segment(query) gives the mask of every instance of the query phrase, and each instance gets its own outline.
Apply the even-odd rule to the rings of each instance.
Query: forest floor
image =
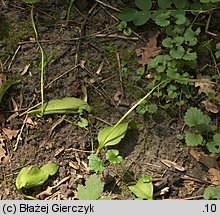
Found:
[[[0,0],[0,58],[1,62],[0,81],[8,79],[21,81],[9,88],[2,101],[0,111],[0,199],[24,199],[16,190],[15,183],[16,177],[22,168],[29,165],[41,166],[52,160],[59,165],[59,171],[42,186],[35,189],[31,189],[26,192],[41,199],[76,199],[76,193],[78,185],[83,184],[91,173],[88,166],[88,157],[93,149],[97,149],[98,143],[96,138],[99,130],[104,127],[115,124],[131,106],[144,96],[143,87],[149,81],[137,82],[132,79],[140,65],[135,50],[146,43],[151,32],[155,30],[156,26],[147,24],[139,29],[130,37],[124,36],[117,28],[118,21],[116,17],[118,13],[115,9],[124,7],[123,1],[108,0],[108,6],[96,2],[86,5],[73,5],[70,15],[70,21],[65,21],[69,4],[64,1],[50,1],[35,5],[35,19],[42,47],[47,56],[55,49],[54,55],[46,67],[44,80],[45,88],[45,100],[68,97],[85,98],[94,111],[85,116],[90,123],[85,129],[76,125],[77,117],[70,114],[49,115],[39,118],[27,115],[26,111],[41,102],[39,65],[41,57],[32,26],[30,15],[31,8],[20,1],[13,0],[5,6]],[[154,186],[154,199],[203,199],[203,191],[210,183],[208,168],[204,164],[200,163],[189,153],[190,149],[184,142],[180,141],[175,137],[184,129],[183,112],[177,107],[170,111],[160,109],[155,113],[141,115],[134,111],[128,116],[137,121],[141,127],[137,129],[129,129],[124,139],[115,147],[123,158],[121,164],[112,164],[104,162],[106,168],[104,172],[99,175],[105,185],[104,194],[118,200],[135,199],[135,195],[127,187],[143,176],[151,176]],[[184,168],[184,172],[173,167],[167,167],[162,160],[168,160]],[[128,75],[124,78],[121,73],[122,66],[126,66]],[[100,151],[100,157],[104,160],[106,148]],[[47,187],[53,187],[51,193],[46,193]],[[114,6],[112,10],[109,5]]]

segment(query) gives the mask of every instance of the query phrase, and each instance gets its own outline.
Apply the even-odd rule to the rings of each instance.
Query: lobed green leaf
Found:
[[[185,138],[187,146],[193,146],[195,147],[202,144],[203,140],[203,137],[199,134],[193,134],[189,132],[186,132],[186,136]]]
[[[96,174],[93,174],[95,175],[92,175],[86,180],[85,185],[86,186],[80,185],[77,187],[77,196],[79,200],[98,200],[100,198],[101,194],[102,193],[104,188],[104,184]]]

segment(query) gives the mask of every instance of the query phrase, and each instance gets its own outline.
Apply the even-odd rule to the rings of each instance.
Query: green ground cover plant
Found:
[[[189,146],[193,146],[195,147],[201,145],[206,146],[208,150],[212,153],[220,153],[220,134],[217,133],[217,126],[211,124],[211,118],[207,115],[206,115],[199,109],[194,107],[190,107],[187,111],[184,117],[185,122],[186,126],[187,124],[191,130],[187,131],[185,135],[185,140],[187,145]]]
[[[199,53],[198,48],[198,44],[203,44],[199,41],[202,29],[194,24],[201,14],[207,14],[215,10],[215,3],[220,2],[212,0],[208,1],[203,0],[191,2],[187,0],[158,0],[156,6],[152,4],[152,0],[135,0],[136,8],[124,8],[118,16],[121,20],[118,26],[118,30],[128,37],[132,34],[132,30],[128,26],[128,22],[132,22],[135,26],[141,26],[152,20],[159,28],[165,28],[161,38],[162,52],[138,69],[132,79],[136,82],[141,81],[147,72],[153,75],[147,80],[147,84],[142,90],[147,93],[139,100],[113,125],[102,128],[97,135],[97,140],[98,146],[95,152],[88,156],[89,165],[89,169],[97,174],[89,176],[84,185],[79,185],[77,189],[77,198],[81,200],[87,200],[108,199],[111,197],[103,197],[104,184],[97,175],[105,171],[104,162],[99,156],[100,152],[106,148],[105,160],[111,163],[121,163],[123,159],[118,150],[110,147],[118,145],[125,136],[130,127],[138,128],[138,123],[132,119],[126,120],[131,112],[135,110],[142,115],[146,113],[153,113],[157,112],[159,108],[168,109],[172,109],[177,106],[179,108],[187,109],[184,118],[185,123],[187,127],[184,137],[187,146],[194,147],[201,146],[205,146],[210,153],[220,153],[220,135],[217,126],[212,123],[212,119],[200,109],[191,106],[191,101],[196,101],[199,97],[198,88],[198,83],[205,83],[214,86],[212,91],[206,92],[204,96],[207,100],[219,105],[219,101],[215,99],[218,95],[220,74],[217,67],[208,74],[210,78],[204,79],[200,77],[197,68],[197,61]],[[45,59],[43,48],[39,42],[37,29],[34,20],[34,7],[32,4],[31,13],[31,18],[36,40],[41,53],[41,61],[40,65],[41,75],[41,105],[39,108],[29,111],[28,114],[40,117],[52,114],[78,114],[81,121],[81,125],[87,125],[84,121],[83,114],[84,110],[91,113],[92,109],[89,104],[78,98],[73,98],[53,99],[47,102],[44,101],[44,70],[48,63],[52,58],[55,50]],[[44,166],[40,168],[24,167],[17,176],[16,185],[18,192],[28,198],[34,198],[24,194],[22,190],[42,185],[47,180],[49,176],[54,175],[58,170],[58,166],[53,165],[53,169],[44,169]],[[139,199],[153,199],[153,184],[150,176],[144,176],[136,181],[136,184],[128,187],[135,195]],[[203,195],[205,199],[219,199],[219,187],[207,187]],[[220,59],[220,43],[209,43],[216,48],[212,59],[216,63],[216,59]],[[8,88],[14,83],[10,83],[0,91],[0,99]],[[25,3],[34,4],[39,0],[23,0]],[[74,1],[70,1],[67,19],[69,19],[69,12]],[[127,76],[128,72],[124,66],[124,72]],[[113,47],[109,47],[109,54]],[[210,47],[209,52],[213,52]]]
[[[146,66],[146,68],[139,68],[133,78],[136,81],[141,80],[146,71],[151,73],[149,83],[145,89],[148,90],[153,88],[160,81],[171,78],[169,83],[165,84],[155,91],[151,100],[160,100],[160,107],[165,108],[171,108],[175,104],[180,107],[188,103],[187,101],[194,99],[198,96],[195,86],[196,79],[200,79],[195,70],[197,63],[198,53],[197,48],[199,37],[202,29],[193,25],[201,14],[209,13],[215,9],[215,5],[209,4],[201,4],[206,2],[193,1],[191,4],[188,0],[181,1],[175,0],[157,1],[158,5],[156,7],[152,5],[151,0],[147,1],[141,0],[136,0],[135,4],[137,8],[124,8],[119,15],[119,18],[125,22],[133,21],[134,24],[138,26],[147,23],[150,19],[156,23],[159,27],[165,28],[165,30],[161,44],[163,48],[163,53],[152,59]],[[152,113],[157,111],[156,103],[144,101],[137,109],[138,113],[143,114],[146,112]],[[216,84],[219,79],[218,68],[213,72],[212,77],[218,78],[212,81]],[[219,57],[219,44],[216,44],[216,58]],[[191,21],[193,16],[195,16],[194,20]]]

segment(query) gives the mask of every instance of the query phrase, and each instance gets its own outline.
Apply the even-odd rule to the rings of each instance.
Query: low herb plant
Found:
[[[217,131],[217,126],[213,125],[211,122],[211,118],[207,115],[203,113],[200,109],[194,107],[190,107],[187,111],[184,117],[185,124],[189,127],[189,128],[185,134],[185,140],[187,145],[190,146],[196,147],[200,145],[204,146],[212,153],[220,153],[220,135]]]
[[[154,92],[149,101],[145,101],[139,106],[137,110],[140,114],[156,112],[157,108],[155,108],[156,104],[150,101],[160,100],[160,107],[167,109],[168,108],[172,108],[173,105],[182,106],[188,101],[192,99],[195,100],[198,94],[194,84],[198,76],[196,70],[198,53],[196,49],[201,31],[201,28],[193,26],[200,13],[207,13],[215,9],[215,5],[210,3],[216,3],[220,1],[199,1],[199,0],[191,2],[187,0],[180,1],[178,0],[158,0],[157,5],[153,5],[151,0],[134,0],[136,8],[124,8],[118,16],[122,21],[131,22],[138,26],[143,25],[151,19],[153,21],[160,27],[165,28],[162,36],[163,38],[161,44],[163,48],[163,54],[157,56],[150,61],[147,65],[147,71],[144,69],[138,69],[132,80],[138,81],[147,77],[143,75],[147,72],[151,71],[151,75],[149,79],[149,83],[145,89],[148,90],[152,89],[157,83],[170,78],[170,82],[163,85],[158,90]],[[219,52],[220,46],[218,43],[216,46],[216,59],[220,56]],[[195,19],[191,23],[191,17],[196,15]],[[216,77],[215,71],[213,72],[212,77]]]

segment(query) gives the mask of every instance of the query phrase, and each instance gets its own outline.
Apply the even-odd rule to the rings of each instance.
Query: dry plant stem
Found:
[[[23,124],[18,135],[14,149],[14,151],[16,151],[18,146],[18,144],[20,140],[23,130],[27,120],[28,117],[27,114],[24,120]]]
[[[14,54],[8,67],[8,69],[10,69],[13,62],[17,54],[21,47],[21,45],[19,45]]]
[[[40,78],[41,92],[41,108],[42,106],[41,116],[43,116],[44,110],[44,52],[42,47],[39,41],[38,34],[35,23],[34,18],[33,12],[34,10],[34,5],[32,5],[31,10],[31,20],[32,24],[35,34],[36,41],[40,50],[41,54],[41,74]]]
[[[80,66],[79,64],[71,68],[57,77],[50,82],[45,86],[45,90],[46,89],[53,83],[65,75],[73,70],[74,70]]]
[[[122,96],[124,96],[123,82],[122,77],[121,71],[122,73],[122,69],[120,55],[117,51],[116,58],[117,56],[118,67],[119,77],[120,85]]]
[[[114,7],[103,2],[99,0],[95,0],[96,2],[104,6],[114,10],[118,12],[122,11]]]

